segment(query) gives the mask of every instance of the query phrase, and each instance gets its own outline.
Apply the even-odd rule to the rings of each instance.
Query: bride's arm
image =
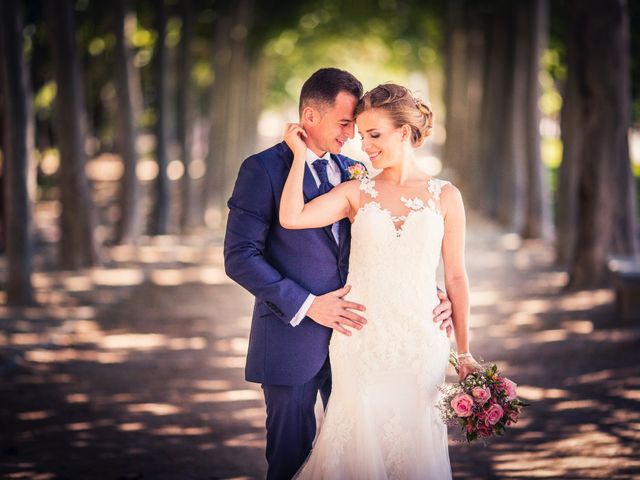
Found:
[[[327,193],[319,196],[305,204],[303,194],[303,183],[305,167],[306,147],[300,136],[306,136],[304,130],[297,124],[290,124],[285,135],[285,140],[294,153],[293,163],[283,189],[279,213],[279,219],[282,226],[288,229],[294,229],[315,228],[330,225],[348,216],[351,210],[352,198],[359,191],[353,182],[346,182],[337,186]]]
[[[469,284],[465,264],[465,212],[462,197],[458,189],[452,185],[448,185],[443,188],[441,198],[441,206],[444,216],[444,234],[442,246],[442,254],[445,272],[445,284],[447,293],[452,303],[452,317],[458,354],[470,354],[469,339],[469,318],[470,314],[469,295]],[[472,356],[460,361],[461,371],[461,379],[475,369],[476,363]]]

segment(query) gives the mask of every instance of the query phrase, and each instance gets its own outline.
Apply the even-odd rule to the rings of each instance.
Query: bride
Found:
[[[302,139],[307,134],[299,124],[289,124],[285,140],[294,153],[294,160],[281,198],[280,221],[284,228],[299,229],[328,226],[346,217],[352,222],[351,254],[347,284],[352,285],[348,299],[367,306],[367,324],[360,330],[332,336],[330,351],[333,385],[323,424],[316,438],[312,452],[295,477],[302,479],[451,479],[446,428],[437,411],[438,385],[444,381],[450,346],[446,333],[428,320],[437,303],[436,272],[442,254],[446,288],[453,305],[454,332],[461,365],[460,379],[479,368],[470,352],[468,333],[469,304],[468,281],[464,263],[465,215],[460,191],[448,182],[429,177],[416,166],[414,151],[432,131],[432,113],[428,106],[397,84],[383,84],[365,94],[356,110],[356,123],[362,139],[362,146],[375,168],[383,171],[373,179],[366,178],[345,182],[306,204],[303,195],[306,146]]]

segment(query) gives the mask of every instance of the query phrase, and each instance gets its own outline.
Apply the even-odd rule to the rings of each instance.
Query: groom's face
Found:
[[[334,104],[324,106],[318,111],[319,115],[311,124],[305,125],[305,129],[309,135],[309,139],[310,146],[316,153],[329,152],[333,154],[339,154],[346,141],[354,136],[354,112],[358,101],[356,97],[349,93],[342,91],[336,96]]]

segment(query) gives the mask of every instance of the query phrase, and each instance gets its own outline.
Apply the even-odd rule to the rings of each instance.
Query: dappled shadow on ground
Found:
[[[264,406],[259,386],[244,382],[243,375],[252,297],[223,276],[219,246],[207,248],[170,243],[146,247],[145,253],[114,249],[109,268],[77,274],[39,274],[38,288],[43,307],[19,310],[1,308],[0,361],[0,474],[8,478],[51,479],[182,479],[259,478],[264,476]],[[520,384],[520,394],[533,405],[526,409],[521,421],[504,437],[485,446],[456,443],[451,430],[451,457],[455,479],[597,478],[629,478],[640,475],[640,463],[636,453],[640,447],[640,328],[615,318],[610,290],[559,294],[565,276],[551,268],[549,250],[535,243],[513,250],[513,237],[502,235],[492,225],[473,220],[468,251],[473,305],[473,350],[486,360],[496,361],[502,370]]]
[[[479,445],[452,444],[451,454],[455,478],[573,478],[631,478],[640,473],[640,460],[636,454],[640,445],[640,326],[620,321],[615,316],[612,291],[606,290],[567,293],[560,290],[566,280],[563,274],[553,270],[551,252],[542,245],[531,243],[518,250],[505,249],[505,237],[479,221],[469,255],[473,312],[473,349],[488,361],[497,362],[502,371],[520,383],[520,395],[532,405],[526,409],[521,421],[504,437],[483,447]]]
[[[0,477],[38,479],[76,478],[117,479],[207,479],[238,476],[261,477],[263,472],[263,424],[262,391],[242,379],[251,306],[247,294],[232,286],[222,271],[220,245],[192,254],[192,262],[175,256],[182,246],[166,253],[159,248],[147,248],[149,263],[124,258],[111,267],[74,274],[40,274],[37,296],[50,300],[40,308],[0,310],[3,326],[0,336]]]

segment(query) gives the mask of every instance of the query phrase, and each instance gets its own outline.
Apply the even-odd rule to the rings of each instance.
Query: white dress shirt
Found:
[[[309,149],[307,149],[306,158],[306,162],[318,187],[320,184],[320,180],[313,166],[313,162],[319,158],[328,160],[327,171],[328,178],[330,183],[335,186],[341,183],[341,172],[339,167],[331,157],[329,152],[327,152],[320,158]],[[295,327],[299,324],[306,315],[313,301],[316,297],[312,294],[309,295],[299,310],[290,322],[291,325]],[[332,225],[332,233],[336,242],[339,242],[339,223],[337,222]]]

